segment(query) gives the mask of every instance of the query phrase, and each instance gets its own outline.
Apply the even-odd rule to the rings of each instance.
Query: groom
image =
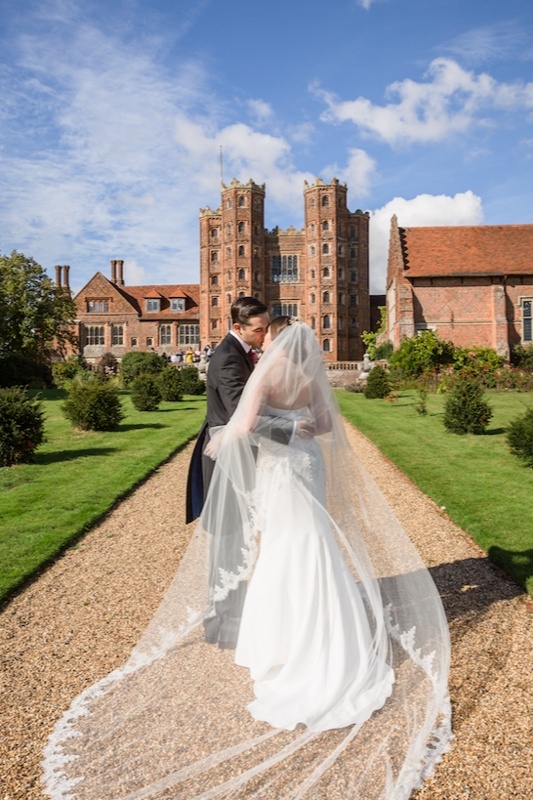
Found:
[[[251,351],[262,347],[270,322],[267,306],[255,297],[243,297],[236,300],[231,307],[232,328],[215,350],[209,362],[206,383],[207,412],[205,421],[197,440],[190,463],[187,484],[186,522],[190,523],[200,515],[207,494],[215,463],[204,451],[210,439],[210,429],[226,425],[235,411],[245,386],[252,373],[254,364]],[[312,436],[311,424],[306,418],[295,422],[281,418],[268,418],[260,427],[260,433],[283,444],[288,444],[293,435]]]
[[[191,458],[187,483],[186,522],[192,522],[201,513],[216,462],[203,453],[210,439],[211,429],[226,425],[235,411],[245,386],[253,371],[252,349],[261,349],[271,320],[265,304],[252,297],[242,297],[233,303],[231,309],[232,329],[214,351],[209,363],[206,384],[207,406],[206,419],[200,433]],[[224,600],[215,604],[215,616],[204,620],[205,640],[222,648],[235,648],[238,631],[238,622],[246,591],[246,582],[242,581],[237,588]],[[295,421],[284,418],[267,417],[260,421],[258,432],[282,444],[288,444],[295,435],[308,437],[313,435],[312,422],[303,418]],[[227,517],[231,519],[231,510],[228,506]],[[239,535],[230,530],[228,535]],[[231,496],[226,500],[231,505]]]

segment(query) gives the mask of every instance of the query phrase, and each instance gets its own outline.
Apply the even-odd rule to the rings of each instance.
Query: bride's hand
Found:
[[[303,417],[297,419],[295,425],[295,435],[301,438],[313,438],[315,434],[315,427],[313,422],[307,418]]]

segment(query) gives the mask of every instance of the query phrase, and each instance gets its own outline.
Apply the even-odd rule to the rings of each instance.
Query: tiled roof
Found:
[[[166,298],[169,302],[171,298],[189,298],[191,301],[185,311],[171,311],[169,307],[155,313],[152,312],[146,315],[153,319],[156,318],[175,317],[181,315],[185,317],[198,313],[200,288],[199,284],[183,284],[179,285],[115,286],[132,304],[141,317],[145,315],[145,309],[144,300],[147,298]]]
[[[513,225],[410,227],[399,229],[404,257],[404,276],[408,278],[417,277],[492,275],[533,275],[533,224]]]

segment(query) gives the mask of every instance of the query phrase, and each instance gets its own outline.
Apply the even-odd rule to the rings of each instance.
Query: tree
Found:
[[[74,334],[73,324],[76,314],[76,307],[66,287],[58,287],[48,276],[40,265],[30,258],[14,250],[10,256],[0,254],[0,306],[2,310],[0,317],[0,357],[15,354],[25,355],[36,360],[48,360],[50,348],[54,347],[63,352],[67,343],[75,344],[76,338]]]

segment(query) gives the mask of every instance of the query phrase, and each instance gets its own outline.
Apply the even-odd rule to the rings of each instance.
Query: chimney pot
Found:
[[[116,264],[117,264],[116,260],[112,260],[110,261],[111,267],[111,279],[112,283],[116,284],[117,280]]]
[[[62,282],[62,266],[58,265],[55,265],[56,280],[55,281],[57,286],[61,288]]]

